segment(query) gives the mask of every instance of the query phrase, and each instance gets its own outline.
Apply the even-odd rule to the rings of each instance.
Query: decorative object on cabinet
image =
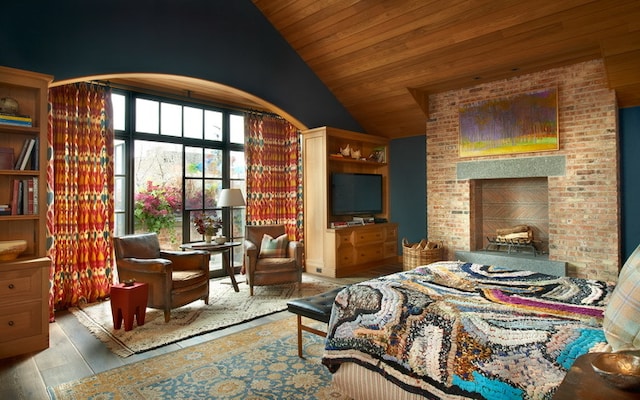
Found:
[[[0,265],[0,285],[8,289],[0,294],[0,314],[6,323],[0,326],[0,358],[43,350],[49,346],[49,319],[48,296],[51,261],[46,255],[46,204],[37,201],[37,194],[46,192],[46,170],[38,167],[46,164],[46,146],[37,145],[47,141],[47,103],[48,85],[52,80],[52,76],[0,66],[0,97],[2,105],[0,109],[0,147],[10,149],[12,162],[3,165],[0,171],[0,241],[15,251],[3,250]]]
[[[384,147],[376,147],[370,155],[368,160],[374,161],[380,163],[385,163],[386,161],[386,148]]]
[[[20,254],[27,249],[27,244],[26,240],[12,240],[8,241],[0,241],[0,261],[8,261],[16,259],[18,256]]]
[[[351,153],[350,145],[348,143],[343,149],[341,146],[340,151],[341,155],[345,157],[349,157]]]

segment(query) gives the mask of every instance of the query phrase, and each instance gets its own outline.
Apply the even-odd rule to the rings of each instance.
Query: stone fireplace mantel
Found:
[[[515,178],[538,177],[561,176],[565,175],[566,156],[562,155],[557,156],[548,156],[504,159],[458,162],[456,166],[457,174],[457,179],[461,180],[472,179],[492,179]]]

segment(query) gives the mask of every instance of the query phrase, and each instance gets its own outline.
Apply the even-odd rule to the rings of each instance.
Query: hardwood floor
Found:
[[[0,373],[0,399],[27,400],[49,399],[46,387],[73,381],[108,370],[207,341],[229,335],[239,331],[292,316],[288,311],[280,312],[237,325],[185,340],[142,353],[123,358],[114,354],[94,336],[67,310],[56,313],[56,322],[49,324],[50,338],[50,348],[37,353],[18,356],[1,360]],[[402,264],[390,264],[373,269],[354,277],[336,279],[326,278],[338,282],[348,284],[402,270]]]

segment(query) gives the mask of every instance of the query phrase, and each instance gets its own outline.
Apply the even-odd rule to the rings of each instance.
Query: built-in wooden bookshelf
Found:
[[[0,66],[0,99],[6,98],[14,100],[18,103],[15,120],[25,123],[11,123],[12,118],[0,118],[0,148],[4,149],[2,156],[11,158],[10,162],[5,161],[0,172],[0,205],[10,205],[12,212],[0,214],[0,241],[24,240],[27,244],[26,249],[14,259],[0,261],[0,358],[41,350],[49,346],[48,301],[49,273],[52,262],[46,257],[46,187],[47,121],[48,84],[53,80],[51,76]],[[22,182],[24,188],[21,193],[24,198],[20,203],[15,200],[20,191],[14,182]],[[31,150],[24,163],[18,163],[23,148]],[[27,190],[32,185],[32,191]]]

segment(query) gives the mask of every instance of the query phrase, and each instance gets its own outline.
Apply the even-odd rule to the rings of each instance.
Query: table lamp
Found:
[[[245,202],[242,193],[240,189],[229,188],[227,189],[222,189],[217,205],[219,207],[230,207],[231,220],[233,220],[233,206],[244,206]],[[227,232],[232,236],[233,236],[230,228]]]

